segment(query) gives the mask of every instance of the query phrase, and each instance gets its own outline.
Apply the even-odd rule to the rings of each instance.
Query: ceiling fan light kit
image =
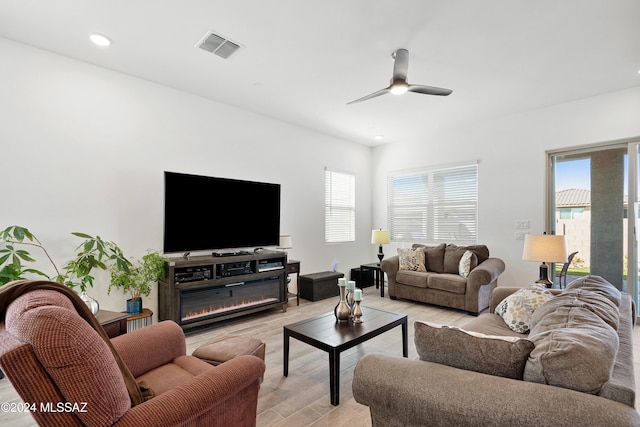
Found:
[[[391,93],[397,95],[407,92],[413,92],[421,94],[444,96],[448,96],[453,90],[436,87],[411,84],[407,83],[408,61],[408,57],[409,53],[407,49],[399,49],[391,54],[394,61],[393,75],[391,79],[391,83],[388,87],[363,97],[347,103],[350,104],[361,102],[387,93]]]

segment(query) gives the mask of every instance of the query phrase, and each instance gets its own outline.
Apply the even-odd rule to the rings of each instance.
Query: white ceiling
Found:
[[[1,0],[0,5],[0,36],[73,58],[366,145],[404,141],[424,141],[432,130],[548,106],[640,85],[640,0],[379,0],[233,0],[225,2],[210,0],[56,0]],[[392,51],[401,47],[410,50],[408,82],[454,89],[448,98],[410,93],[401,96],[387,95],[349,106],[345,103],[387,86],[393,69]],[[210,29],[242,45],[242,49],[227,60],[193,47]],[[97,48],[88,41],[88,33],[104,33],[114,41],[110,48]],[[373,139],[378,133],[386,136],[381,142]]]

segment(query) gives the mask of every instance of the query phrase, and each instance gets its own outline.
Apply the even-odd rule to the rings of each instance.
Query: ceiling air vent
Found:
[[[204,36],[196,45],[196,47],[217,55],[225,59],[229,58],[234,53],[240,48],[240,45],[218,34],[216,34],[212,31],[208,31]]]

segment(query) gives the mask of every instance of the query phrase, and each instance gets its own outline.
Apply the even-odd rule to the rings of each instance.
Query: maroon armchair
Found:
[[[91,325],[81,317],[68,297],[54,290],[34,290],[18,297],[3,310],[0,325],[0,366],[24,402],[34,406],[33,417],[42,426],[255,426],[260,380],[265,370],[265,363],[256,356],[240,356],[218,366],[213,366],[193,356],[187,356],[183,331],[176,323],[168,321],[152,325],[115,338],[111,342],[117,353],[115,357],[109,345]],[[155,393],[154,397],[133,406],[121,370],[116,361],[118,355],[138,382],[142,382]]]

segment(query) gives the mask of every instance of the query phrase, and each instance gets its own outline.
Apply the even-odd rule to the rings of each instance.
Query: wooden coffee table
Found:
[[[408,358],[408,343],[407,314],[388,312],[363,306],[363,323],[357,324],[351,322],[343,324],[337,323],[333,312],[284,326],[284,359],[283,370],[284,376],[288,377],[289,348],[290,336],[328,353],[329,357],[330,381],[330,390],[331,404],[335,406],[339,405],[339,393],[340,353],[381,334],[397,326],[402,326],[403,356]]]

